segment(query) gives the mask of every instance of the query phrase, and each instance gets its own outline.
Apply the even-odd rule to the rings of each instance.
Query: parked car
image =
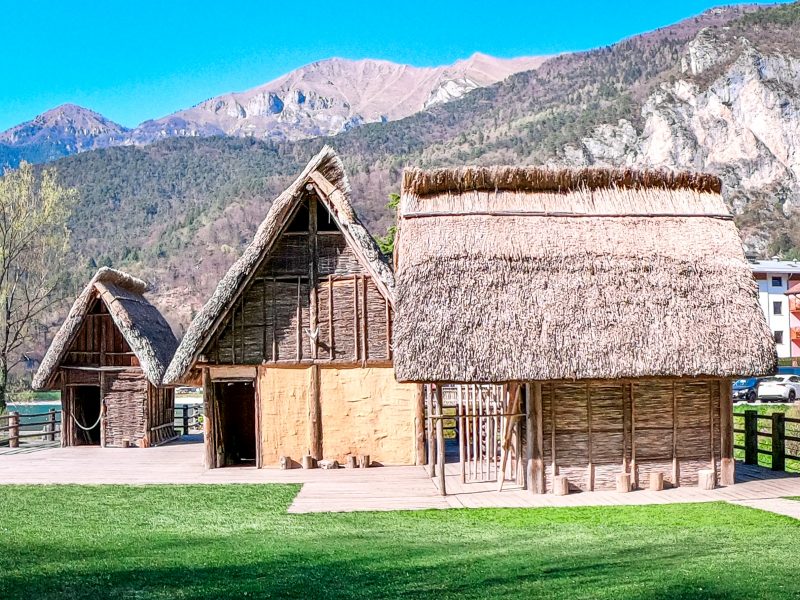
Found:
[[[778,374],[778,375],[761,379],[758,384],[757,391],[757,397],[759,401],[794,402],[800,395],[800,376],[792,375]]]
[[[742,401],[752,403],[756,401],[757,397],[758,378],[753,377],[751,378],[741,379],[734,381],[732,388],[733,402]]]

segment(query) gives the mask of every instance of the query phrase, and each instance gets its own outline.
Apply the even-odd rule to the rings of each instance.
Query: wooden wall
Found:
[[[114,323],[103,302],[97,298],[69,347],[62,364],[73,366],[135,366],[139,363],[134,354]]]
[[[301,207],[227,317],[217,335],[202,352],[208,364],[310,363],[316,361],[327,361],[348,364],[369,364],[386,363],[392,359],[391,334],[392,308],[339,230],[328,219],[327,209],[309,193]]]
[[[605,381],[577,382],[550,382],[541,384],[541,441],[534,440],[534,447],[541,442],[544,466],[546,490],[552,490],[552,474],[566,475],[573,489],[586,490],[615,490],[615,475],[623,470],[631,472],[640,487],[648,487],[650,472],[661,471],[669,484],[697,485],[698,470],[712,468],[719,474],[721,466],[720,403],[720,380],[664,380],[654,379],[629,382]]]

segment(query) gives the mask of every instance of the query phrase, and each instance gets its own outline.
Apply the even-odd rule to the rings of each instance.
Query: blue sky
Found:
[[[71,102],[93,109],[122,124],[132,127],[144,120],[162,116],[224,92],[242,90],[264,83],[303,64],[334,56],[357,59],[371,57],[424,66],[447,64],[478,51],[503,57],[546,54],[597,47],[695,15],[719,3],[697,0],[630,2],[571,1],[549,2],[497,0],[446,2],[408,0],[393,5],[376,2],[262,2],[114,0],[11,0],[3,3],[0,25],[0,50],[4,60],[0,91],[0,131],[64,102]]]

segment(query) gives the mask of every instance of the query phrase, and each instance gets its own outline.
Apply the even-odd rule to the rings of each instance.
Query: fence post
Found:
[[[52,442],[55,441],[56,419],[56,414],[55,409],[50,409],[48,416],[48,435],[47,439]]]
[[[189,416],[188,412],[189,406],[185,404],[182,407],[182,419],[183,425],[182,427],[183,431],[183,435],[188,435],[189,431]]]
[[[772,443],[772,470],[781,471],[785,470],[785,414],[776,412],[772,414],[772,429],[771,433]]]
[[[757,410],[747,410],[744,412],[745,440],[745,464],[758,465],[758,433]]]
[[[9,431],[9,448],[17,448],[19,445],[19,413],[16,411],[9,411],[9,417],[8,424],[10,428]]]

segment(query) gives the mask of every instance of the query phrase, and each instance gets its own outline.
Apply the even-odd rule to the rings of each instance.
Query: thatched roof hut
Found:
[[[608,378],[764,375],[777,366],[773,341],[758,304],[755,285],[733,220],[720,195],[720,181],[711,175],[604,169],[564,170],[507,167],[405,171],[400,209],[395,335],[396,373],[401,381],[489,382]]]
[[[259,467],[330,458],[343,462],[347,456],[366,455],[387,465],[415,462],[417,446],[414,413],[418,386],[397,384],[392,366],[391,331],[394,313],[394,279],[391,267],[357,217],[350,201],[350,188],[340,158],[328,146],[315,156],[289,187],[276,198],[250,244],[220,282],[211,298],[193,321],[165,375],[165,382],[202,381],[205,395],[206,465],[211,468],[251,462]]]
[[[142,295],[149,289],[145,282],[126,273],[108,268],[100,268],[75,301],[66,319],[54,338],[33,380],[33,389],[59,389],[62,394],[63,422],[62,445],[72,445],[84,443],[117,446],[127,443],[149,445],[174,437],[173,419],[174,393],[161,387],[163,375],[178,345],[177,339],[161,313]]]

